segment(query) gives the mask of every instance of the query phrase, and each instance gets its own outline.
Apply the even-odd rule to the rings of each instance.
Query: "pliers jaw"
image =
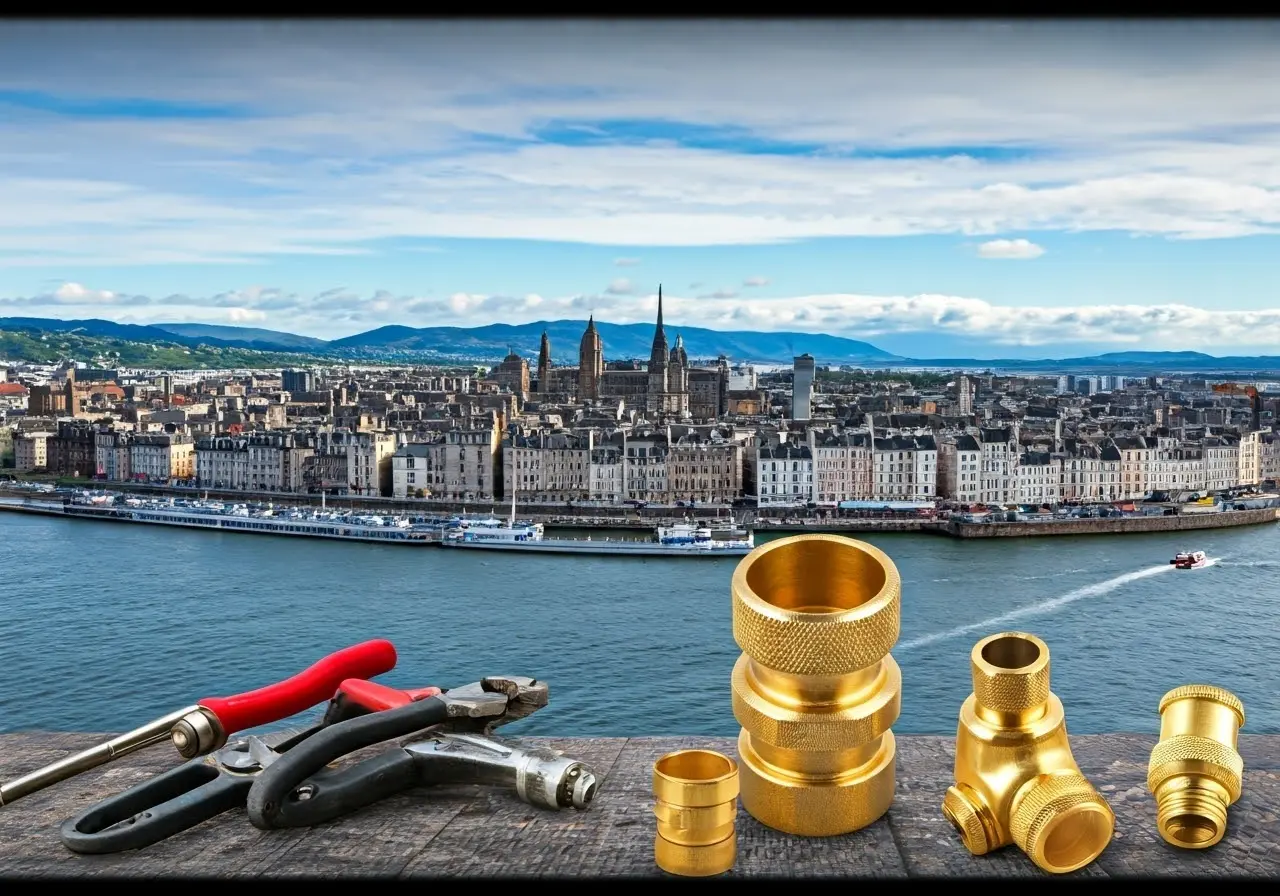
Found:
[[[446,705],[448,719],[432,727],[431,730],[445,730],[488,734],[495,728],[527,717],[549,703],[549,688],[546,682],[522,676],[493,676],[443,692],[439,697]]]

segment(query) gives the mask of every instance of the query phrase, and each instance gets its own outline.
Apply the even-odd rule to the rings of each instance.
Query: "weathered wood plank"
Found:
[[[335,877],[663,876],[653,863],[652,762],[666,751],[698,746],[737,755],[733,738],[537,739],[593,765],[604,781],[590,811],[553,813],[528,806],[507,792],[471,786],[419,788],[332,823],[305,830],[258,832],[238,809],[145,850],[113,856],[78,856],[64,849],[57,835],[60,823],[95,801],[178,764],[172,751],[154,747],[0,808],[0,875],[13,877],[125,875]],[[848,876],[1045,877],[1014,847],[983,857],[970,857],[940,812],[940,801],[950,779],[953,751],[950,737],[899,736],[897,795],[888,816],[865,830],[842,837],[814,839],[792,837],[765,828],[741,810],[738,819],[739,854],[732,876]],[[1083,769],[1105,795],[1117,814],[1117,834],[1102,858],[1073,877],[1280,876],[1280,736],[1242,736],[1240,748],[1246,764],[1244,795],[1231,811],[1227,838],[1211,850],[1188,851],[1169,848],[1156,833],[1154,804],[1145,787],[1146,760],[1155,738],[1143,735],[1075,736],[1072,745]],[[102,739],[94,735],[34,733],[0,735],[0,781],[9,779]]]

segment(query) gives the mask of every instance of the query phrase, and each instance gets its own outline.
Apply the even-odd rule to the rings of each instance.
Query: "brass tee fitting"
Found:
[[[865,827],[883,815],[892,803],[895,781],[895,742],[890,728],[900,712],[901,672],[889,653],[899,634],[900,576],[890,557],[872,545],[839,536],[814,534],[777,539],[759,546],[739,563],[732,578],[733,632],[743,654],[734,666],[731,683],[733,711],[742,728],[738,745],[742,805],[759,822],[786,833],[809,836],[841,835]]]
[[[1245,720],[1242,702],[1232,693],[1209,685],[1186,685],[1166,693],[1160,702],[1161,738],[1151,753],[1148,771],[1148,787],[1157,802],[1157,826],[1162,837],[1176,847],[1195,849],[1208,848],[1221,840],[1227,828],[1227,809],[1241,796],[1243,761],[1237,750],[1238,733]]]
[[[1050,689],[1049,649],[1040,638],[1020,632],[1003,632],[980,640],[971,651],[973,691],[961,707],[956,746],[955,784],[946,791],[942,812],[959,831],[968,850],[976,856],[1015,843],[1042,869],[1051,873],[1067,873],[1089,864],[1106,848],[1114,831],[1114,813],[1081,772],[1070,750],[1062,703]]]
[[[706,750],[684,750],[665,755],[656,762],[653,769],[654,813],[658,820],[655,844],[655,861],[658,866],[669,873],[686,876],[709,876],[722,873],[732,868],[736,859],[736,836],[735,823],[739,790],[738,764],[722,754]]]

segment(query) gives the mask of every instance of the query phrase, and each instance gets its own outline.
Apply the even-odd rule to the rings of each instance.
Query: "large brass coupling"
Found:
[[[1113,810],[1080,771],[1070,749],[1062,703],[1050,689],[1050,650],[1040,638],[1021,632],[1003,632],[980,640],[971,650],[972,693],[961,706],[956,744],[955,784],[946,791],[942,812],[959,832],[968,851],[977,856],[1014,843],[1047,873],[1066,873],[1083,867],[1098,857],[1109,843],[1115,827]]]
[[[885,553],[870,544],[834,535],[816,534],[781,538],[759,546],[739,563],[732,578],[733,633],[743,652],[732,671],[732,706],[741,728],[738,745],[742,806],[759,822],[787,834],[828,837],[861,829],[883,816],[893,800],[895,781],[895,742],[890,728],[900,713],[901,672],[889,653],[899,634],[901,580],[895,565]]]
[[[655,862],[663,871],[684,876],[710,876],[729,871],[735,863],[737,847],[735,824],[739,790],[739,773],[737,764],[730,758],[714,751],[693,749],[674,752],[660,758],[653,768],[654,812],[657,819],[657,834],[655,840]]]
[[[1160,702],[1161,738],[1151,753],[1148,770],[1148,787],[1157,802],[1157,826],[1163,839],[1177,847],[1195,849],[1211,847],[1222,839],[1227,828],[1227,809],[1241,796],[1243,761],[1237,750],[1238,733],[1245,720],[1243,704],[1233,693],[1210,685],[1185,685],[1166,693]]]

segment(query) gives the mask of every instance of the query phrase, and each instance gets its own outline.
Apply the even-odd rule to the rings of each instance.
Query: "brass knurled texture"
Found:
[[[1216,686],[1192,684],[1178,687],[1165,694],[1161,700],[1159,707],[1159,713],[1163,714],[1168,705],[1174,701],[1186,698],[1211,700],[1233,709],[1237,714],[1240,726],[1244,726],[1245,716],[1243,704],[1237,696],[1230,692]]]
[[[1148,789],[1153,792],[1169,778],[1189,774],[1203,775],[1220,783],[1228,792],[1232,803],[1239,799],[1242,785],[1243,759],[1236,751],[1213,739],[1194,735],[1182,735],[1159,742],[1152,751],[1148,769]],[[1188,769],[1187,762],[1196,762],[1196,767]]]
[[[732,709],[738,722],[756,738],[779,748],[817,752],[846,750],[876,739],[890,729],[900,714],[901,670],[890,654],[883,657],[884,675],[874,693],[865,701],[834,712],[799,711],[782,707],[760,695],[751,687],[746,675],[749,659],[744,653],[735,664],[731,678]]]
[[[978,704],[994,711],[1016,713],[1041,705],[1048,700],[1050,692],[1049,662],[1041,668],[1025,674],[1014,674],[1007,672],[993,675],[988,673],[975,663],[971,663],[974,692]]]
[[[1040,838],[1045,834],[1050,821],[1079,805],[1098,804],[1110,811],[1109,805],[1084,776],[1077,773],[1063,773],[1049,776],[1033,786],[1020,802],[1010,819],[1010,833],[1013,840],[1030,856],[1036,856]]]
[[[735,640],[742,650],[762,665],[785,674],[821,676],[849,674],[874,664],[888,653],[899,637],[901,583],[897,569],[890,565],[885,568],[886,584],[876,597],[854,609],[830,613],[797,613],[776,608],[756,598],[747,600],[739,591],[736,580],[733,591],[733,631]]]

